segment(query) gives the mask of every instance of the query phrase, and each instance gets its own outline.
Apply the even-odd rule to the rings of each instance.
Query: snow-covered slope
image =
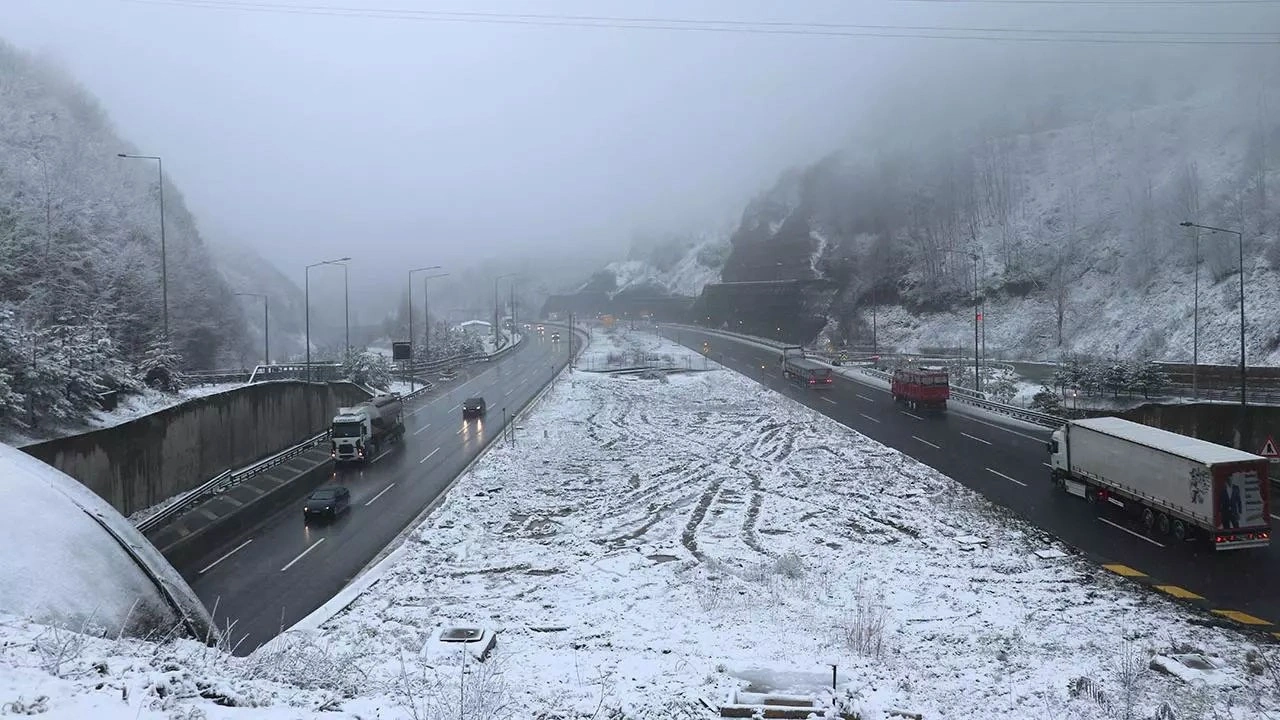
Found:
[[[913,153],[839,154],[785,176],[747,209],[726,268],[725,279],[752,279],[805,244],[818,252],[812,269],[787,267],[787,277],[824,277],[838,282],[843,291],[829,309],[831,335],[865,343],[871,340],[871,304],[876,304],[878,341],[907,348],[972,345],[973,251],[979,253],[978,283],[985,300],[987,350],[1015,357],[1052,359],[1065,352],[1188,360],[1192,357],[1195,271],[1199,272],[1200,361],[1231,362],[1238,354],[1238,265],[1236,236],[1181,227],[1183,220],[1243,231],[1250,362],[1280,365],[1280,206],[1274,194],[1280,185],[1280,119],[1265,109],[1280,103],[1276,88],[1241,82],[1131,108],[1113,109],[1032,133],[977,134]]]
[[[724,233],[711,233],[696,237],[672,237],[645,247],[633,247],[628,260],[610,263],[589,283],[579,289],[601,289],[613,294],[629,291],[656,291],[671,295],[697,296],[706,284],[719,282],[724,261],[728,254],[728,245]]]

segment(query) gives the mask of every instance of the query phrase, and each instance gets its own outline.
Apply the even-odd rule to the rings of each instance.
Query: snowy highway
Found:
[[[331,484],[343,484],[351,490],[351,510],[330,524],[304,523],[300,501],[279,512],[254,529],[223,546],[208,549],[207,555],[191,567],[179,568],[224,631],[230,623],[237,654],[247,654],[330,599],[439,496],[503,425],[503,408],[514,413],[538,393],[567,359],[568,345],[537,338],[492,365],[478,366],[405,408],[406,436],[403,444],[390,447],[373,465],[336,468]],[[486,418],[462,421],[459,403],[473,394],[487,398],[489,409]]]
[[[1170,596],[1191,602],[1218,616],[1255,630],[1280,633],[1280,576],[1271,570],[1280,566],[1280,549],[1275,544],[1263,550],[1216,553],[1204,547],[1169,547],[1166,539],[1149,537],[1127,524],[1123,516],[1059,493],[1050,485],[1045,444],[1051,431],[954,403],[943,417],[928,417],[909,413],[893,402],[885,386],[868,377],[864,382],[839,375],[833,390],[816,392],[801,389],[785,380],[778,369],[776,353],[752,342],[680,328],[663,330],[664,335],[692,348],[709,344],[711,358],[770,388],[783,393],[873,439],[913,457],[973,489],[1066,542],[1111,571],[1140,582]]]

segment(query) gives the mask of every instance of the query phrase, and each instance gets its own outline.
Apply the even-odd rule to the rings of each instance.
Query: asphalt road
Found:
[[[338,467],[328,484],[343,484],[351,490],[351,510],[332,523],[307,525],[303,520],[301,500],[225,546],[209,549],[207,556],[190,568],[179,568],[222,629],[230,627],[237,654],[246,654],[322,605],[344,587],[440,494],[503,426],[503,407],[511,413],[533,398],[567,361],[568,345],[535,336],[504,358],[485,366],[473,366],[467,373],[405,407],[406,442],[391,447],[371,465]],[[484,396],[489,406],[486,418],[463,421],[459,404],[467,397]]]
[[[838,377],[830,390],[807,390],[784,380],[777,364],[777,352],[743,341],[682,329],[663,329],[663,334],[699,351],[707,342],[714,360],[800,402],[881,443],[920,460],[1028,520],[1113,571],[1130,576],[1173,597],[1189,601],[1235,623],[1266,632],[1280,631],[1273,623],[1280,620],[1280,574],[1271,571],[1280,565],[1280,541],[1264,549],[1219,552],[1189,544],[1177,546],[1170,540],[1146,536],[1113,507],[1090,505],[1078,498],[1059,492],[1050,483],[1046,444],[1050,431],[953,402],[944,416],[913,415],[894,402],[885,386],[869,378],[863,381]],[[1279,518],[1272,514],[1273,531]]]

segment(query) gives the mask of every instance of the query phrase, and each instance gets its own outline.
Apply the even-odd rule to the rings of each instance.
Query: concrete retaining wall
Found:
[[[23,450],[81,481],[126,516],[191,489],[228,468],[241,467],[290,446],[327,428],[337,408],[365,400],[369,395],[350,383],[307,383],[299,381],[277,381],[252,385],[197,399],[110,428],[25,446]]]
[[[1197,404],[1150,404],[1117,413],[1112,413],[1129,420],[1231,447],[1235,447],[1240,415],[1240,405],[1232,404],[1201,403]],[[1252,437],[1248,438],[1244,444],[1244,449],[1250,452],[1259,453],[1268,436],[1274,436],[1280,443],[1280,406],[1249,406]]]

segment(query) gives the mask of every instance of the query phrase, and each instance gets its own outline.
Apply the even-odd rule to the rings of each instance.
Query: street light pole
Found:
[[[410,389],[413,393],[415,382],[413,371],[414,355],[413,351],[414,339],[412,321],[413,310],[412,305],[412,277],[416,273],[439,269],[440,265],[415,268],[408,271],[408,294],[407,299],[408,321],[408,340],[410,349],[409,366],[409,373]]]
[[[305,266],[305,290],[304,294],[305,312],[306,369],[305,373],[306,381],[311,382],[312,375],[311,358],[310,321],[309,282],[311,268],[327,265],[340,264],[349,261],[350,256],[337,259],[327,260]]]
[[[244,296],[257,297],[262,299],[264,303],[264,365],[270,365],[269,356],[269,296],[265,294],[237,292],[233,295],[240,296]]]
[[[350,338],[349,294],[348,267],[345,263],[341,263],[344,273],[344,309],[345,331],[345,342],[344,361],[349,357],[351,349]]]
[[[165,233],[165,220],[163,184],[164,180],[161,156],[138,155],[125,153],[116,153],[119,158],[153,160],[157,162],[159,181],[160,238],[162,281],[162,310],[164,339],[167,341],[169,337],[168,307],[167,296],[167,257]]]
[[[430,336],[429,301],[429,280],[433,278],[445,277],[450,273],[440,273],[438,274],[424,276],[423,280],[424,284],[424,325],[426,329],[424,336],[424,356],[429,362],[430,358],[429,350]]]
[[[967,255],[973,261],[974,277],[973,293],[974,307],[974,323],[975,357],[974,369],[975,373],[975,391],[981,392],[980,373],[979,369],[981,348],[979,334],[979,322],[980,310],[978,290],[978,272],[979,256],[977,252],[964,253],[953,250],[949,251],[944,250],[944,252]]]
[[[518,274],[513,272],[500,275],[494,278],[494,334],[495,350],[498,348],[500,338],[499,331],[500,318],[498,287],[499,281],[506,278],[513,277]]]
[[[1243,255],[1243,232],[1185,221],[1179,224],[1184,227],[1197,228],[1214,232],[1226,233],[1236,235],[1238,242],[1239,264],[1239,311],[1240,357],[1239,361],[1241,413],[1240,418],[1238,448],[1244,450],[1250,434],[1247,398],[1246,343],[1245,301],[1244,286],[1245,281]]]

